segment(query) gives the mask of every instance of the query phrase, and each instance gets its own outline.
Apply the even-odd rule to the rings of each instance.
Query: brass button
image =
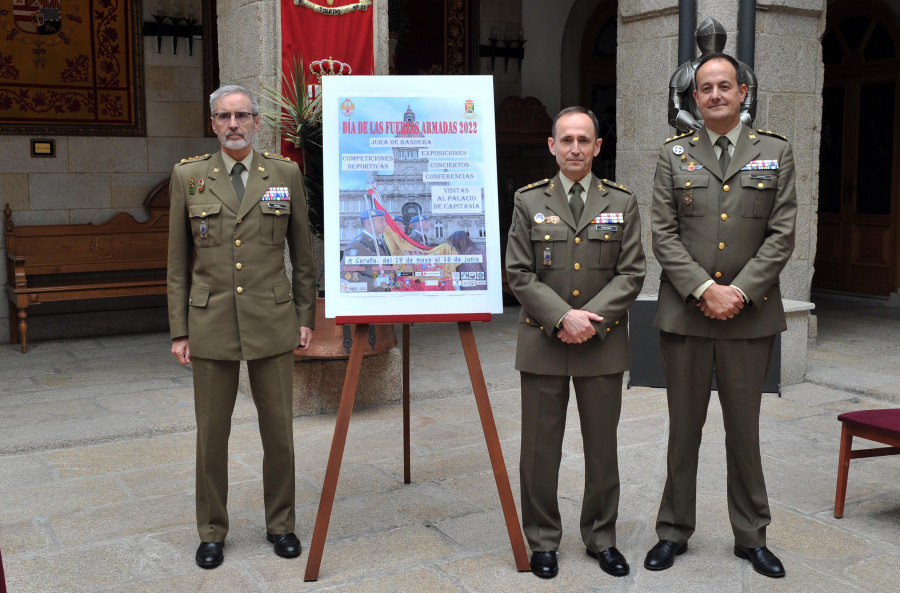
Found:
[[[293,297],[292,293],[289,292],[288,297],[289,295],[289,299],[293,299]]]
[[[573,267],[574,267],[574,270],[579,271],[581,267],[579,263],[576,262]]]
[[[724,250],[725,248],[725,243],[721,242],[718,245],[719,250]]]
[[[526,323],[530,323],[530,318],[526,317]]]
[[[764,297],[764,301],[767,301],[769,299],[766,297]]]
[[[548,233],[547,235],[545,235],[544,239],[546,240],[544,241],[549,241],[551,237],[550,236]]]
[[[615,325],[619,325],[620,321],[618,319],[615,323]]]
[[[580,291],[576,289],[576,290],[573,291],[573,296],[578,297],[580,295]]]
[[[577,244],[580,244],[581,240],[580,237],[576,237],[574,241],[576,245]]]
[[[236,245],[234,246],[240,247],[241,245],[241,241],[238,239],[239,240],[235,240],[234,244]]]
[[[723,213],[721,214],[721,218],[723,221],[727,221],[728,217],[729,216],[725,213]]]
[[[237,270],[241,270],[242,268],[242,264],[239,262],[235,264],[235,267]]]
[[[723,190],[726,192],[729,192],[730,190],[730,186],[726,184],[726,185],[723,186]]]
[[[607,234],[604,235],[604,240],[609,240],[610,236]]]
[[[606,329],[607,333],[611,332],[611,328],[608,328]]]
[[[241,224],[243,219],[242,218],[238,218],[236,221],[237,224]]]
[[[544,327],[542,326],[540,326],[540,330],[544,330]]]
[[[685,187],[689,187],[691,186],[691,182],[689,181],[688,180],[685,184]]]
[[[236,291],[238,294],[242,294],[244,290],[241,286],[237,287]]]
[[[202,211],[201,214],[202,217],[206,217],[207,216],[207,212],[206,211]]]
[[[722,274],[721,272],[717,272],[714,274],[715,278],[721,278]]]
[[[193,301],[192,298],[193,297],[189,298],[189,304],[192,304]]]
[[[281,215],[281,211],[280,210],[276,210],[275,213],[276,216],[280,216]]]
[[[759,182],[758,185],[759,188],[763,188],[764,186],[765,185],[761,182]]]

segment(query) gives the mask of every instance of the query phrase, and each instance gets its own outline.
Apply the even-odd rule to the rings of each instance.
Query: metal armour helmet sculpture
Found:
[[[702,117],[693,96],[695,88],[695,75],[699,59],[682,63],[672,75],[669,85],[669,123],[683,133],[687,133],[700,129],[703,125]],[[722,24],[709,16],[699,26],[696,33],[696,42],[701,51],[701,56],[709,53],[723,51],[727,40],[727,34]],[[754,70],[743,62],[739,62],[738,83],[747,85],[747,93],[741,108],[741,121],[750,127],[755,117],[756,108],[757,81]]]

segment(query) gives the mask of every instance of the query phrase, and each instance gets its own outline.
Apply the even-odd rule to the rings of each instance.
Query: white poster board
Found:
[[[323,78],[323,114],[326,317],[379,318],[502,313],[502,300],[493,89],[491,76],[331,76]]]

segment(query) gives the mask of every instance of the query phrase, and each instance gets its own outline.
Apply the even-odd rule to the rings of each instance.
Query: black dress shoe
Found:
[[[224,560],[224,542],[202,542],[199,546],[195,555],[195,559],[198,566],[205,569],[211,569],[220,566]]]
[[[734,545],[734,554],[740,558],[750,560],[754,570],[758,573],[771,578],[780,578],[785,576],[785,570],[783,565],[779,559],[766,547],[749,548],[737,545]]]
[[[681,544],[667,540],[660,540],[647,554],[645,560],[644,565],[648,570],[657,571],[668,569],[673,566],[675,560],[675,556],[683,554],[687,551],[687,543]]]
[[[302,548],[300,541],[294,533],[282,534],[271,534],[267,532],[267,540],[274,544],[274,552],[281,557],[292,558],[299,556],[301,552]]]
[[[532,552],[530,563],[532,573],[541,578],[552,578],[558,575],[558,569],[557,552],[553,551],[540,551],[536,552]]]
[[[586,553],[593,558],[597,559],[602,570],[608,574],[618,577],[627,575],[629,572],[629,566],[623,555],[614,546],[597,553],[587,550]]]

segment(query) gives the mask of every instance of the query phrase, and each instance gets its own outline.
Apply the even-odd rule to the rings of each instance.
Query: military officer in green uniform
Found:
[[[580,521],[581,534],[588,555],[598,559],[601,569],[614,576],[628,575],[629,564],[615,546],[619,491],[616,430],[620,413],[623,374],[630,366],[626,312],[641,290],[646,267],[641,241],[641,224],[635,197],[621,185],[594,177],[590,166],[600,150],[599,125],[593,113],[582,107],[569,107],[556,116],[548,144],[561,170],[554,178],[526,186],[517,192],[506,254],[506,266],[509,286],[521,304],[515,367],[521,372],[522,423],[520,470],[523,528],[532,551],[531,569],[538,577],[553,578],[558,572],[557,550],[563,533],[556,493],[570,382],[574,383],[584,444],[586,482]]]
[[[662,269],[655,326],[659,327],[670,417],[667,478],[655,525],[659,541],[646,555],[645,568],[661,571],[672,566],[677,555],[684,553],[696,524],[696,480],[699,448],[710,396],[712,374],[715,370],[725,430],[728,506],[737,557],[750,560],[755,571],[770,577],[784,577],[783,563],[766,547],[766,528],[771,519],[761,461],[758,424],[762,389],[776,334],[786,329],[778,278],[793,250],[797,207],[794,161],[790,144],[780,135],[750,129],[739,119],[747,88],[738,77],[738,65],[732,57],[717,52],[702,56],[696,74],[695,97],[705,124],[700,130],[668,140],[659,154],[652,203],[653,249]]]
[[[229,521],[226,505],[228,486],[228,441],[238,385],[240,360],[246,361],[264,451],[263,472],[266,536],[280,557],[297,557],[302,549],[295,530],[295,497],[292,386],[294,350],[309,348],[315,316],[315,270],[304,186],[298,166],[287,158],[253,150],[252,140],[260,125],[259,106],[254,96],[242,87],[232,85],[220,87],[210,97],[212,124],[221,144],[221,152],[183,160],[174,167],[170,183],[170,220],[168,270],[168,308],[173,353],[181,364],[192,364],[197,431],[196,511],[200,544],[194,559],[204,569],[222,564]],[[287,242],[292,266],[290,276],[286,275],[284,251]]]

